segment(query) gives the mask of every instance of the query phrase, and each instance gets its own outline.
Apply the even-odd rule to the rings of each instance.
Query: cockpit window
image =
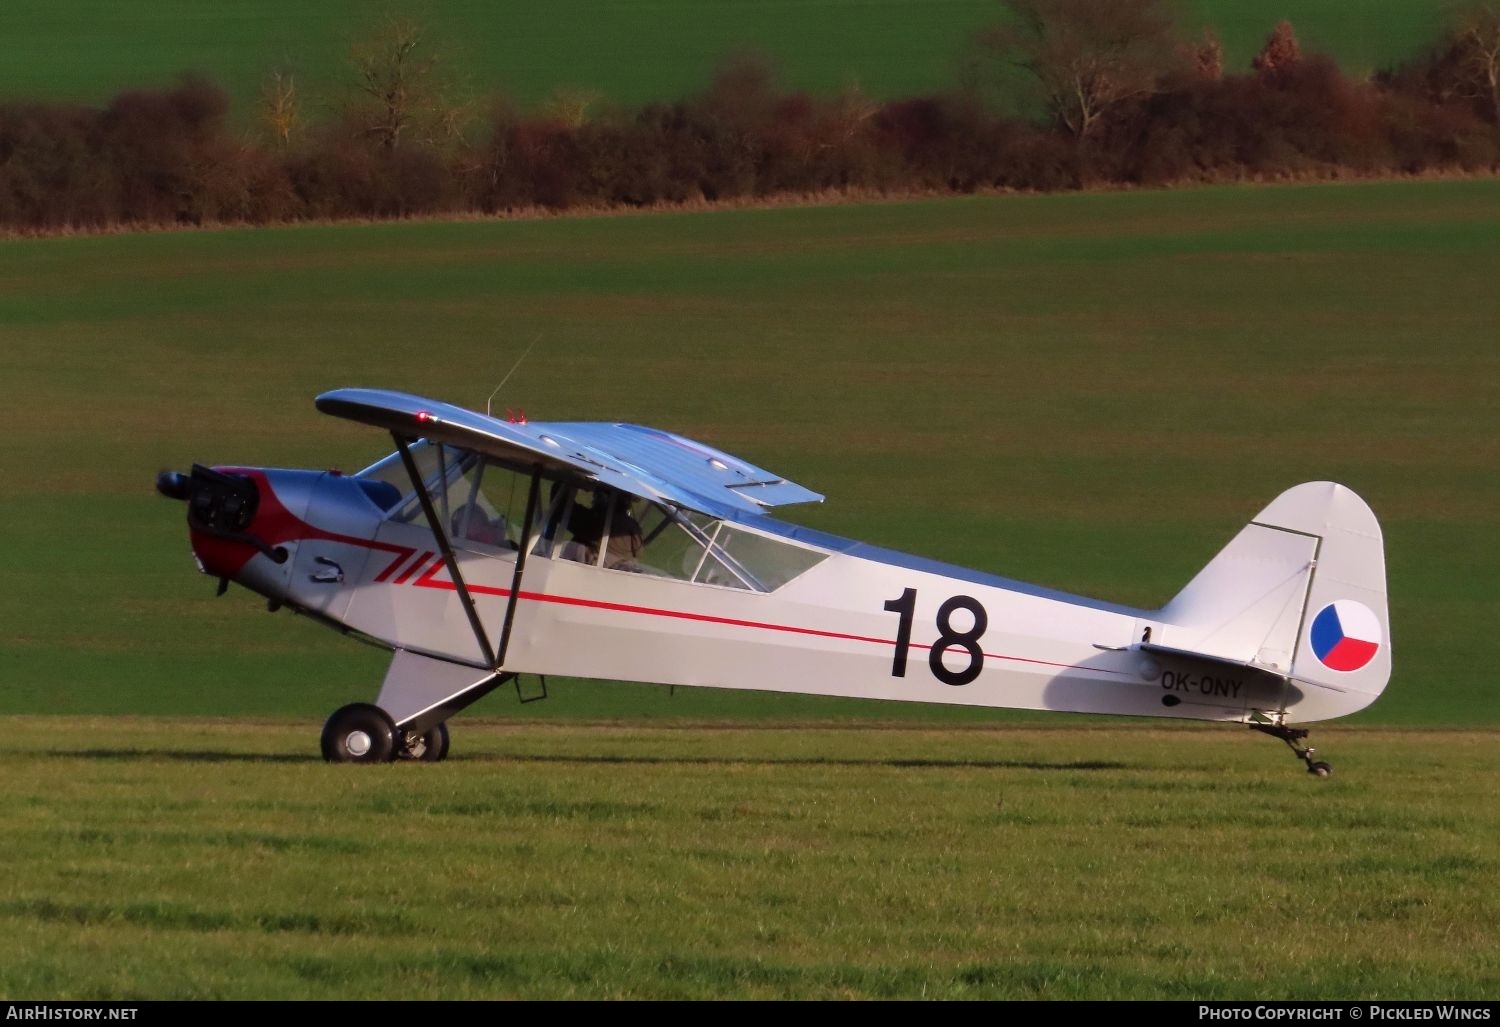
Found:
[[[773,592],[826,558],[826,553],[779,538],[759,534],[744,525],[652,502],[602,486],[587,487],[560,480],[544,481],[532,533],[534,556],[589,565],[596,568],[756,592]],[[521,542],[531,476],[475,452],[423,440],[411,445],[412,458],[424,480],[436,512],[455,547],[491,553],[517,550]],[[367,495],[399,523],[424,523],[424,514],[398,452],[356,475]]]
[[[820,562],[827,554],[757,534],[740,526],[690,511],[680,510],[602,489],[580,489],[558,502],[552,523],[550,556],[609,569],[744,590],[771,592]]]
[[[455,548],[514,551],[519,547],[531,477],[508,468],[470,450],[420,440],[409,448],[438,516]],[[423,509],[398,452],[357,475],[368,494],[370,488],[400,488],[402,498],[383,505],[392,520],[404,523],[423,523]]]
[[[827,554],[788,543],[783,540],[756,534],[732,522],[720,522],[712,538],[716,550],[721,553],[725,563],[746,571],[761,591],[775,591],[825,559]]]
[[[388,511],[400,502],[402,494],[400,488],[391,482],[375,479],[358,479],[358,484],[365,496],[380,509]]]
[[[397,489],[398,497],[407,497],[414,502],[415,498],[405,466],[398,450],[374,464],[360,471],[355,477],[360,480],[368,495],[371,489],[363,483],[385,483]],[[438,470],[439,446],[430,444],[425,440],[420,440],[409,447],[414,461],[431,488]],[[387,510],[396,504],[379,504]]]

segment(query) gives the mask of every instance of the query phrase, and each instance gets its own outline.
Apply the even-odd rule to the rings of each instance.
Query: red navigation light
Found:
[[[416,420],[420,423],[426,423],[436,420],[428,411],[421,411],[416,414]]]

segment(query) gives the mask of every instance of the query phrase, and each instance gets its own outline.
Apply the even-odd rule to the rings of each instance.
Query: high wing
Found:
[[[368,389],[338,389],[317,397],[316,406],[322,412],[389,430],[399,436],[453,444],[505,460],[578,473],[616,489],[646,498],[670,503],[718,517],[764,513],[768,507],[823,500],[823,496],[707,445],[661,430],[636,425],[601,422],[510,422],[438,401],[393,391]]]

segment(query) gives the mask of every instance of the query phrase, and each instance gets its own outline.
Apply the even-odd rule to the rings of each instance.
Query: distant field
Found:
[[[1365,723],[1494,724],[1500,479],[1500,289],[1500,181],[954,199],[934,202],[539,221],[315,227],[0,242],[0,399],[9,421],[1,439],[0,712],[297,715],[311,752],[316,726],[333,706],[374,695],[384,658],[235,590],[217,601],[188,558],[182,508],[150,492],[156,470],[202,462],[361,467],[387,449],[379,434],[316,414],[311,397],[334,386],[394,386],[477,406],[538,332],[543,342],[498,400],[542,418],[628,419],[696,435],[827,493],[828,504],[792,515],[825,529],[1081,593],[1142,605],[1163,603],[1263,504],[1293,482],[1331,477],[1359,490],[1384,521],[1389,562],[1395,679]],[[498,695],[477,709],[491,714],[637,718],[876,717],[995,721],[988,712],[562,682],[549,703],[520,707]]]
[[[1326,739],[1339,770],[1320,782],[1243,729],[897,730],[760,729],[462,725],[448,764],[326,768],[285,723],[18,717],[1,741],[0,998],[675,998],[1494,999],[1500,992],[1494,925],[1500,918],[1496,734],[1331,728]]]
[[[232,0],[208,5],[180,0],[109,2],[102,0],[6,0],[0,15],[8,56],[0,66],[0,94],[98,100],[123,87],[160,83],[192,68],[226,83],[244,111],[253,102],[266,71],[279,64],[299,71],[306,95],[331,103],[350,41],[366,35],[382,10],[410,11],[429,27],[461,84],[484,96],[502,92],[531,105],[561,86],[590,88],[621,104],[676,98],[702,87],[715,65],[730,53],[750,49],[770,55],[793,87],[829,92],[854,83],[879,96],[912,95],[954,84],[963,49],[976,28],[997,18],[996,0],[598,0],[539,3],[511,0],[435,0],[419,5],[376,5],[349,0],[309,4],[283,0]],[[1440,0],[1249,0],[1192,0],[1184,5],[1186,24],[1218,26],[1231,67],[1244,67],[1277,20],[1290,17],[1306,47],[1335,54],[1349,71],[1361,74],[1410,56],[1430,39],[1442,8]]]

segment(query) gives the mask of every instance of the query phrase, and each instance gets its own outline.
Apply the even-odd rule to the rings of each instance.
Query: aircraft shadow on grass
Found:
[[[668,756],[588,754],[497,754],[465,756],[465,762],[513,762],[642,766],[698,765],[703,766],[881,767],[908,769],[1010,769],[1052,771],[1108,771],[1148,769],[1144,766],[1115,761],[1086,760],[1074,761],[1044,761],[1005,759],[941,759],[913,757],[867,758],[801,757],[774,758],[690,755]],[[162,761],[188,763],[242,763],[297,764],[321,761],[319,756],[312,754],[234,752],[215,750],[146,749],[57,750],[53,755],[103,761]]]
[[[314,754],[288,753],[257,753],[210,750],[150,749],[87,749],[83,750],[55,750],[51,755],[64,757],[106,761],[162,761],[192,763],[240,762],[245,763],[289,764],[321,762],[320,757]]]
[[[916,757],[864,758],[818,757],[792,757],[774,758],[687,755],[675,756],[627,755],[499,754],[492,756],[469,757],[477,761],[592,764],[605,765],[666,765],[832,767],[885,767],[905,769],[996,769],[1109,771],[1147,768],[1114,761],[1045,761],[1002,759],[940,759]]]

